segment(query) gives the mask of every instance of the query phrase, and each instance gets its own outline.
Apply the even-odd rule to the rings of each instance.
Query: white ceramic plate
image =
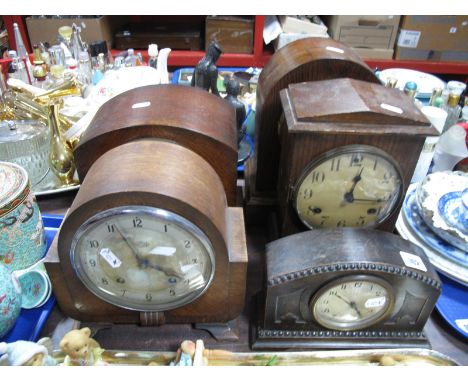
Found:
[[[433,88],[438,87],[445,88],[445,82],[433,75],[423,72],[408,69],[396,68],[386,69],[380,72],[379,77],[385,84],[387,82],[388,78],[392,77],[398,80],[396,88],[402,90],[407,82],[412,81],[416,83],[418,87],[417,97],[424,98],[431,98]]]

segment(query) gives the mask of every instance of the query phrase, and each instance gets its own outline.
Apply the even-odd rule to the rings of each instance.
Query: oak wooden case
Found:
[[[199,88],[170,85],[152,85],[130,90],[118,95],[102,105],[80,140],[79,145],[74,150],[79,178],[83,180],[91,166],[101,155],[113,148],[136,139],[152,137],[176,142],[198,154],[211,165],[222,181],[229,206],[236,206],[237,158],[237,136],[235,112],[228,102]],[[156,166],[160,164],[157,161],[152,163]]]
[[[253,326],[253,349],[281,348],[385,348],[421,346],[428,347],[428,342],[423,330],[441,292],[442,285],[438,276],[421,248],[393,234],[376,230],[346,228],[342,229],[325,229],[305,232],[289,236],[267,244],[266,253],[266,291],[258,300],[258,319]],[[365,328],[357,330],[330,330],[318,323],[312,315],[310,305],[314,302],[314,297],[323,286],[346,277],[357,277],[364,281],[369,278],[384,280],[392,292],[392,302],[381,320]],[[419,258],[418,265],[409,264],[403,259],[402,251]]]
[[[197,154],[175,143],[153,139],[145,139],[124,144],[110,150],[97,159],[88,172],[60,230],[56,248],[52,247],[47,257],[46,268],[51,278],[54,292],[61,310],[67,315],[78,320],[123,323],[140,323],[149,324],[202,322],[227,322],[240,314],[244,304],[247,264],[247,256],[242,209],[228,207],[222,183],[216,173],[208,163]],[[87,289],[75,274],[70,259],[71,242],[76,231],[82,223],[102,210],[125,205],[139,205],[160,207],[183,216],[197,225],[209,238],[215,250],[215,276],[207,291],[197,299],[186,306],[165,312],[139,312],[117,307],[98,298]]]
[[[313,81],[337,78],[352,78],[375,83],[380,82],[369,68],[353,50],[332,39],[316,38],[306,38],[292,42],[276,52],[265,66],[260,75],[257,88],[256,97],[255,145],[254,154],[246,164],[246,176],[247,198],[266,197],[275,197],[280,155],[280,149],[278,133],[278,124],[281,113],[280,91],[290,84],[307,81]]]
[[[278,185],[279,225],[280,236],[284,236],[309,229],[298,218],[292,202],[294,187],[307,165],[316,158],[333,149],[359,144],[378,148],[390,155],[399,167],[403,181],[403,196],[406,191],[411,179],[426,137],[438,134],[408,96],[397,89],[390,89],[374,83],[345,78],[321,81],[292,84],[280,92],[283,115],[280,126],[281,152]],[[402,201],[401,199],[392,214],[376,228],[388,231],[393,231]]]

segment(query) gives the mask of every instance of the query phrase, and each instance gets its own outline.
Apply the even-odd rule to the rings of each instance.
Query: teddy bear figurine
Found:
[[[60,365],[69,366],[90,366],[107,365],[107,363],[102,360],[102,353],[105,351],[100,346],[98,342],[91,337],[91,330],[87,327],[73,330],[65,334],[65,335],[60,342],[60,348],[66,355],[62,364]]]
[[[57,366],[57,361],[50,355],[52,352],[52,342],[50,338],[44,337],[37,342],[19,340],[11,343],[6,343],[4,342],[0,343],[0,365],[17,366]]]

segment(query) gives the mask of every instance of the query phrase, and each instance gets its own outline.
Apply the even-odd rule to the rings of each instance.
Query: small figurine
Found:
[[[20,340],[12,343],[6,343],[4,342],[0,343],[0,365],[17,366],[56,366],[58,362],[48,353],[52,353],[51,346],[51,339],[46,337],[41,339],[37,342],[27,341]]]
[[[219,96],[219,93],[217,87],[218,70],[216,66],[216,63],[220,56],[222,52],[221,48],[213,40],[210,44],[207,50],[206,54],[199,62],[195,68],[191,81],[191,86],[199,87],[211,92],[212,93]]]
[[[105,350],[100,347],[99,343],[90,337],[92,331],[87,327],[84,328],[72,330],[66,334],[60,342],[60,348],[66,355],[64,361],[61,365],[68,366],[92,366],[107,365],[107,363],[102,360],[102,354]]]
[[[230,103],[235,109],[236,114],[236,118],[238,137],[238,148],[245,135],[246,129],[245,125],[243,128],[243,123],[246,117],[246,113],[245,106],[238,98],[240,91],[240,84],[235,78],[226,76],[224,80],[224,84],[226,89],[227,95],[224,99]]]
[[[170,363],[170,366],[193,366],[193,358],[195,354],[196,348],[196,344],[192,341],[186,340],[181,343],[180,347],[177,351],[176,359]]]

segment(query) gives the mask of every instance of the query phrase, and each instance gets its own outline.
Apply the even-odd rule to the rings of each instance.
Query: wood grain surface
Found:
[[[229,206],[236,206],[237,156],[237,136],[235,111],[228,102],[201,89],[174,85],[152,85],[127,91],[113,98],[101,106],[90,125],[81,138],[74,152],[77,164],[77,169],[80,180],[83,181],[92,164],[107,151],[124,143],[143,138],[158,138],[176,142],[203,157],[214,169],[223,183]],[[160,162],[152,162],[152,166],[159,166]]]
[[[278,134],[278,124],[281,113],[279,91],[292,83],[339,78],[353,78],[374,83],[381,83],[369,68],[353,50],[332,39],[316,38],[305,38],[291,43],[276,52],[265,66],[259,78],[257,89],[255,132],[255,151],[252,161],[249,186],[254,188],[252,194],[275,190],[278,172],[278,166],[280,158],[280,148]],[[328,102],[325,98],[322,102]]]
[[[71,243],[76,230],[87,220],[97,213],[114,207],[142,205],[160,208],[173,212],[191,221],[203,231],[212,243],[215,255],[215,276],[209,288],[203,295],[187,306],[165,312],[163,322],[226,322],[241,313],[244,302],[247,259],[244,228],[241,209],[228,208],[223,186],[217,174],[203,158],[186,148],[173,143],[154,139],[145,139],[124,144],[110,150],[98,158],[87,174],[63,224],[59,233],[58,248],[59,263],[52,263],[48,266],[57,300],[62,310],[71,317],[81,320],[123,322],[140,322],[139,313],[120,308],[102,301],[85,288],[74,272],[69,257]]]

